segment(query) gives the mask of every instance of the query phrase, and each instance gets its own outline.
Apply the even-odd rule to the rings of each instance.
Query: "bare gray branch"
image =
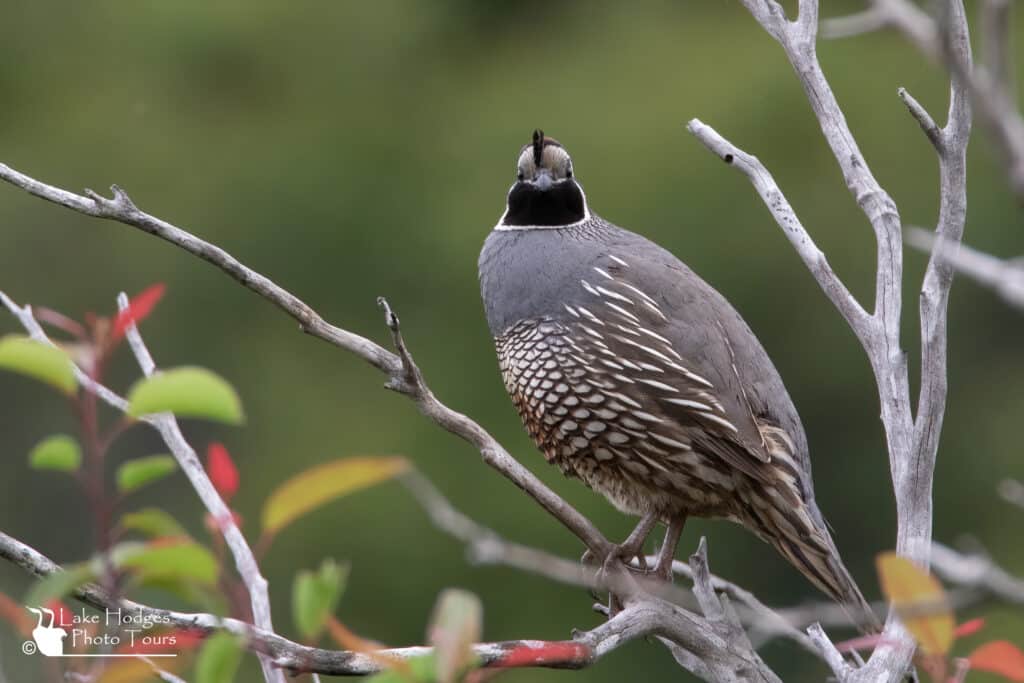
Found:
[[[249,594],[255,627],[265,631],[274,632],[267,581],[263,576],[253,553],[235,521],[234,516],[210,480],[195,451],[184,437],[174,415],[168,413],[152,417],[148,422],[156,428],[195,490],[198,496],[216,523],[234,559],[236,568]],[[141,336],[135,323],[131,322],[126,330],[126,338],[144,376],[152,376],[156,371],[156,365]],[[268,656],[258,652],[264,677],[268,683],[285,683],[284,675]],[[124,311],[128,309],[129,299],[123,291],[117,298],[119,310]]]
[[[913,226],[907,230],[907,240],[909,244],[924,251],[933,251],[938,249],[937,253],[956,270],[983,285],[992,289],[1008,303],[1017,308],[1024,309],[1024,259],[1003,260],[962,244],[951,246],[947,245],[939,247],[934,233]]]

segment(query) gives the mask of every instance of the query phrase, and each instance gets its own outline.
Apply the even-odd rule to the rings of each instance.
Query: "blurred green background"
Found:
[[[735,2],[480,2],[476,0],[288,3],[184,0],[176,2],[8,2],[0,28],[0,161],[68,190],[122,184],[141,207],[218,244],[304,299],[335,324],[388,343],[375,297],[385,294],[401,316],[407,340],[438,397],[482,423],[531,469],[617,539],[632,525],[600,498],[542,464],[503,391],[479,299],[475,262],[481,243],[501,212],[519,148],[537,126],[565,143],[595,211],[668,247],[729,297],[757,332],[785,379],[809,433],[818,496],[849,566],[869,596],[878,596],[872,557],[894,543],[893,502],[873,380],[862,352],[742,176],[719,162],[685,131],[685,121],[698,116],[766,163],[841,277],[865,300],[873,296],[874,241],[868,224],[851,199],[782,51]],[[0,287],[15,299],[74,314],[113,311],[115,294],[165,281],[169,293],[142,329],[159,365],[206,365],[229,379],[242,394],[249,424],[231,429],[190,421],[185,430],[197,447],[221,439],[235,455],[243,477],[236,505],[254,539],[261,503],[277,483],[313,464],[351,454],[406,454],[465,512],[508,537],[575,558],[581,545],[462,442],[424,420],[405,399],[382,389],[383,377],[357,359],[300,333],[282,313],[195,257],[125,226],[83,217],[3,185],[0,189]],[[401,486],[390,483],[328,506],[285,530],[264,562],[279,631],[294,635],[288,600],[294,573],[331,556],[354,564],[338,617],[359,633],[394,645],[418,643],[438,590],[457,585],[477,592],[485,604],[485,638],[562,638],[598,622],[586,592],[506,569],[470,566],[460,545],[434,528]],[[974,535],[1008,568],[1024,574],[1021,516],[994,495],[999,479],[1024,476],[1018,427],[1024,410],[1024,317],[969,281],[957,281],[951,301],[950,398],[936,481],[936,537],[946,543]],[[820,45],[820,58],[872,170],[898,203],[905,224],[933,225],[938,208],[935,154],[895,94],[902,85],[944,121],[947,80],[897,35],[882,33]],[[29,470],[25,455],[40,438],[75,426],[58,394],[28,380],[4,373],[0,377],[0,527],[62,562],[85,559],[93,546],[83,496],[68,477]],[[724,523],[694,521],[683,538],[681,557],[708,533],[712,568],[778,606],[819,599],[813,588],[757,539]],[[986,137],[976,134],[971,147],[967,243],[1005,257],[1022,252],[1024,225]],[[583,672],[523,671],[504,675],[508,682],[686,680],[662,646],[639,640]],[[202,511],[181,474],[127,500],[124,510],[157,503],[202,536]],[[822,680],[825,668],[790,643],[775,643],[763,653],[785,680]],[[0,623],[0,661],[11,682],[38,680],[40,662],[19,653],[20,638]],[[915,366],[917,351],[916,293],[925,258],[907,252],[905,346]],[[961,616],[988,615],[991,625],[978,639],[1004,637],[1024,646],[1024,619],[1010,610],[984,607]],[[111,464],[162,449],[154,434],[138,428],[116,445]],[[0,563],[0,591],[20,598],[30,583],[20,571]],[[138,372],[122,349],[109,382],[123,390]],[[829,2],[822,14],[837,15],[860,8],[857,3]],[[20,331],[14,319],[0,317],[0,334]],[[259,675],[251,657],[241,681]]]

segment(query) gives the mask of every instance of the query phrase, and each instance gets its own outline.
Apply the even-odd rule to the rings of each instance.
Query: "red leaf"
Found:
[[[978,632],[985,626],[985,618],[976,618],[958,625],[953,633],[957,638],[966,637]]]
[[[118,313],[114,320],[112,332],[112,339],[115,343],[122,338],[127,328],[133,323],[138,323],[147,317],[164,294],[166,287],[162,282],[149,287],[129,301],[128,307]]]
[[[1024,653],[1014,645],[1006,641],[994,641],[978,647],[969,657],[971,668],[1000,675],[1009,680],[1019,683],[1024,681]]]
[[[55,616],[54,621],[54,626],[63,628],[68,631],[73,625],[73,612],[58,599],[53,599],[46,603],[45,607],[53,611]]]
[[[207,472],[215,488],[226,501],[231,499],[238,489],[239,485],[239,473],[227,450],[222,444],[215,442],[208,445],[207,454]]]

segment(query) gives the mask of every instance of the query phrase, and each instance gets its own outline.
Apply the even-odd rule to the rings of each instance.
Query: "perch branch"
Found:
[[[740,623],[771,630],[772,634],[791,638],[814,654],[819,655],[809,640],[800,630],[785,624],[781,617],[751,593],[712,575],[708,567],[707,544],[702,538],[695,558],[702,570],[695,575],[686,564],[686,569],[677,571],[693,581],[693,593],[699,596],[695,601],[693,595],[665,583],[627,574],[632,583],[629,589],[615,591],[630,596],[631,605],[643,601],[665,601],[691,609],[699,608],[711,623],[702,629],[725,631],[726,639],[734,650],[739,643],[746,650],[756,650],[742,631]],[[606,589],[597,572],[582,570],[579,564],[533,548],[529,548],[504,540],[493,530],[479,524],[456,509],[427,478],[415,471],[401,478],[437,527],[466,544],[471,561],[484,564],[502,564],[541,575],[557,582],[595,589]],[[677,644],[667,639],[666,644],[684,667],[700,676],[700,659],[688,651],[680,652]],[[730,620],[726,620],[718,599],[728,600],[728,596],[737,597],[742,607],[738,612],[732,611]],[[716,592],[725,593],[720,599]]]
[[[605,588],[597,572],[582,570],[578,563],[503,539],[496,532],[479,524],[456,509],[430,481],[416,471],[403,476],[402,480],[438,528],[466,544],[470,561],[481,564],[501,564],[542,576],[563,583],[597,589]],[[707,617],[704,604],[714,605],[708,594],[723,593],[740,603],[738,615],[743,623],[757,630],[792,639],[815,655],[819,654],[807,636],[746,590],[710,573],[695,576],[689,565],[676,560],[673,571],[693,581],[694,593],[701,591],[703,598],[695,600],[693,594],[661,581],[639,577],[631,577],[635,583],[631,595],[638,595],[640,590],[651,596],[691,610],[701,609]],[[703,540],[697,552],[707,572],[706,545]],[[654,566],[654,557],[648,559],[648,566]],[[841,625],[850,625],[847,615]],[[635,559],[630,566],[639,569]]]

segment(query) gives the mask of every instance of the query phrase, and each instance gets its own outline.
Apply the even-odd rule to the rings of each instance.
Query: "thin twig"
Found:
[[[968,54],[949,42],[950,25],[966,25],[966,19],[961,20],[962,13],[952,4],[957,19],[950,21],[949,0],[933,3],[939,8],[934,17],[911,0],[872,0],[872,11],[879,17],[878,28],[892,27],[898,30],[927,57],[944,65],[954,79],[959,80],[977,109],[980,122],[994,141],[997,150],[1003,157],[1009,184],[1015,194],[1024,201],[1024,118],[1015,103],[1010,36],[1012,25],[1010,18],[1011,3],[1006,0],[986,0],[980,4],[980,29],[985,57],[982,65],[973,66]]]
[[[187,681],[167,671],[162,669],[150,658],[144,655],[137,655],[137,658],[147,664],[158,678],[165,683],[188,683]]]
[[[809,637],[818,647],[822,655],[839,681],[843,681],[850,680],[854,674],[852,667],[844,660],[841,654],[827,636],[822,628],[819,624],[815,623],[810,626],[807,630]]]
[[[825,19],[821,23],[820,35],[824,39],[839,39],[853,37],[876,31],[887,26],[887,16],[875,6],[869,8],[849,15]]]
[[[1004,602],[1024,606],[1024,579],[1015,577],[999,566],[988,557],[978,553],[965,555],[936,542],[932,548],[933,568],[936,574],[946,582],[969,588],[978,589]]]
[[[983,0],[979,5],[979,25],[983,55],[982,63],[988,74],[994,89],[1005,99],[1012,103],[1015,98],[1013,44],[1012,38],[1013,20],[1011,9],[1011,0]]]
[[[735,146],[711,127],[697,119],[692,119],[686,127],[697,139],[726,163],[738,169],[747,177],[768,208],[776,222],[823,290],[854,331],[865,336],[872,334],[872,319],[857,301],[831,268],[824,253],[820,250],[802,224],[772,176],[758,159]]]
[[[1006,479],[999,483],[998,489],[999,495],[1007,502],[1020,508],[1024,509],[1024,483],[1014,479]]]
[[[254,554],[237,525],[234,516],[213,485],[195,451],[184,437],[173,414],[160,414],[148,420],[158,431],[192,485],[204,506],[215,521],[234,559],[236,568],[249,594],[255,627],[271,633],[273,628],[267,580],[263,577]],[[135,323],[131,322],[126,329],[126,339],[144,375],[148,377],[156,373],[156,365],[141,336]],[[260,662],[266,682],[285,683],[283,673],[275,667],[270,658],[260,653]],[[128,296],[123,292],[117,296],[118,307],[122,312],[129,308]]]
[[[934,232],[911,226],[906,235],[908,244],[923,251],[929,252],[933,251],[957,271],[982,285],[992,289],[1009,304],[1017,308],[1024,309],[1024,259],[1003,260],[962,244],[954,245],[946,244],[939,248]]]

